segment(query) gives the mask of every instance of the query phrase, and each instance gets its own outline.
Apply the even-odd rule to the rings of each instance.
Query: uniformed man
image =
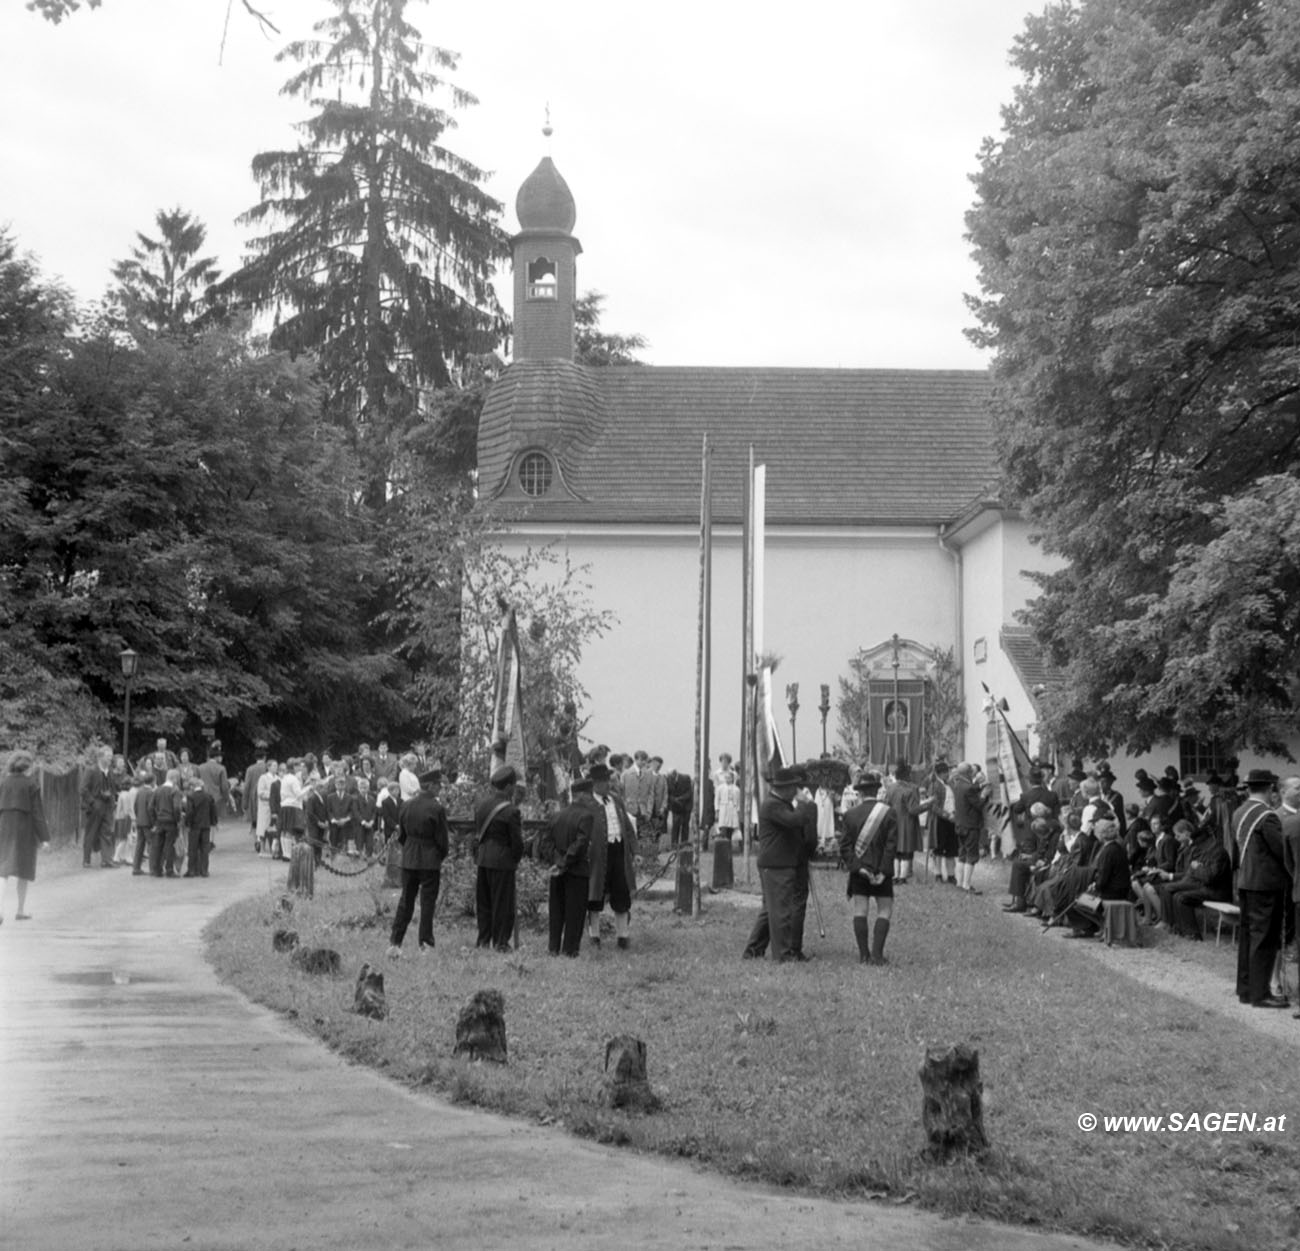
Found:
[[[505,765],[495,770],[490,777],[490,793],[479,803],[475,815],[476,844],[476,914],[478,927],[477,946],[503,951],[510,949],[516,918],[516,871],[524,851],[521,812],[513,802],[518,775],[514,766]]]
[[[1246,779],[1247,798],[1233,815],[1234,855],[1239,903],[1237,990],[1239,1001],[1259,1008],[1287,1008],[1289,1000],[1272,994],[1271,978],[1281,944],[1287,883],[1281,819],[1268,802],[1277,778],[1266,769],[1251,769]]]
[[[418,776],[419,790],[402,808],[398,820],[398,842],[401,848],[401,894],[390,935],[389,958],[398,960],[406,931],[414,913],[417,894],[420,902],[419,951],[426,952],[434,949],[433,919],[440,882],[440,869],[449,849],[449,833],[446,811],[438,798],[441,785],[441,770],[434,768]]]

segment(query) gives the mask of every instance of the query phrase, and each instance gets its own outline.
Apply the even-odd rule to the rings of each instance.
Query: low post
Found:
[[[980,1153],[989,1148],[982,1113],[982,1082],[980,1078],[978,1051],[964,1043],[946,1048],[941,1046],[927,1047],[919,1074],[923,1092],[922,1118],[928,1145],[925,1153],[935,1160],[946,1160],[956,1154]]]

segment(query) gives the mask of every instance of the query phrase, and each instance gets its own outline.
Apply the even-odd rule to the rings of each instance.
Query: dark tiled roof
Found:
[[[1062,682],[1064,677],[1063,671],[1050,662],[1028,627],[1014,626],[1002,626],[999,633],[1000,646],[1009,659],[1026,693],[1032,695],[1034,688],[1039,685],[1051,687]]]
[[[714,522],[740,523],[745,469],[751,443],[757,463],[766,463],[768,524],[934,524],[950,519],[990,487],[995,477],[988,379],[984,371],[703,368],[634,366],[588,369],[564,362],[524,362],[513,364],[495,385],[484,408],[479,445],[480,488],[484,499],[519,498],[506,482],[514,453],[528,445],[554,448],[568,492],[556,491],[529,505],[529,516],[539,521],[680,523],[698,519],[702,438],[707,431],[713,447]]]

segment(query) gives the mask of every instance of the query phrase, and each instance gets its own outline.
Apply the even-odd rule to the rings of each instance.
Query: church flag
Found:
[[[786,760],[780,739],[779,730],[772,707],[772,666],[764,662],[759,669],[755,716],[756,767],[753,791],[754,801],[756,805],[766,796],[768,779],[774,771],[785,766]]]
[[[1028,790],[1028,776],[1032,763],[1027,751],[1011,726],[1006,714],[1008,707],[1005,700],[994,700],[986,684],[982,684],[988,698],[994,715],[989,724],[992,739],[990,755],[995,757],[1000,781],[1001,801],[997,806],[1002,825],[1002,833],[1005,841],[1009,830],[1014,841],[1011,807]]]
[[[499,638],[493,722],[491,771],[509,764],[516,769],[521,781],[526,777],[526,753],[523,728],[522,665],[515,610],[507,606]]]

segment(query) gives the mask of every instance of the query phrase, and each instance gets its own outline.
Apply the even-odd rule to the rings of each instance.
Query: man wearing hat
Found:
[[[617,945],[621,949],[629,946],[631,897],[635,889],[635,828],[622,800],[610,792],[612,771],[609,765],[597,762],[588,768],[588,777],[593,785],[593,793],[600,810],[592,832],[590,859],[591,870],[587,903],[589,939],[599,946],[599,918],[607,898],[614,913]]]
[[[951,885],[956,885],[956,860],[958,852],[958,843],[955,822],[955,796],[949,780],[951,769],[946,760],[938,760],[933,767],[933,779],[930,791],[930,814],[933,832],[932,837],[939,881]]]
[[[254,851],[259,852],[263,849],[257,832],[259,807],[257,795],[258,783],[267,769],[268,745],[265,741],[259,739],[254,743],[255,760],[245,771],[243,782],[243,801],[246,805]]]
[[[772,955],[778,963],[799,959],[807,893],[803,893],[801,903],[799,886],[800,868],[806,866],[817,845],[816,805],[794,803],[795,794],[807,777],[800,768],[783,767],[777,770],[770,781],[769,792],[760,807],[758,826],[759,851],[757,861],[762,886],[763,902],[768,922]]]
[[[594,828],[602,813],[592,793],[593,784],[590,779],[578,778],[570,786],[570,804],[553,815],[539,845],[538,858],[551,865],[548,887],[549,954],[576,957],[580,951],[591,874],[590,851]]]
[[[884,947],[890,929],[894,894],[892,873],[898,833],[897,816],[891,806],[878,798],[881,782],[879,774],[866,770],[855,786],[862,799],[844,818],[840,847],[841,859],[849,866],[847,893],[853,908],[853,929],[861,964],[885,964]],[[869,906],[874,897],[877,909],[874,930],[870,928]]]
[[[962,762],[953,773],[951,782],[954,794],[955,821],[958,837],[958,887],[969,894],[981,894],[973,885],[975,870],[980,858],[980,841],[985,822],[985,810],[992,791],[972,762]]]
[[[432,951],[434,947],[433,919],[440,882],[441,865],[449,851],[449,832],[445,809],[438,799],[441,782],[441,771],[435,767],[418,776],[420,790],[402,807],[398,821],[398,842],[401,848],[401,894],[393,922],[388,953],[389,959],[399,959],[406,930],[413,916],[417,894],[420,902],[419,951]]]
[[[1245,781],[1248,796],[1233,817],[1234,852],[1233,865],[1236,870],[1239,905],[1237,991],[1240,1002],[1263,1008],[1287,1008],[1288,1000],[1272,995],[1271,979],[1281,943],[1287,881],[1281,819],[1267,803],[1277,779],[1269,770],[1252,768]]]
[[[477,946],[509,951],[516,920],[516,870],[524,851],[521,813],[513,801],[518,775],[513,765],[503,765],[495,770],[490,777],[490,792],[479,804],[475,812],[477,881],[476,888]]]
[[[1101,787],[1101,796],[1109,805],[1119,826],[1119,841],[1127,846],[1128,835],[1127,820],[1123,796],[1113,788],[1116,778],[1108,762],[1103,762],[1096,775]]]

